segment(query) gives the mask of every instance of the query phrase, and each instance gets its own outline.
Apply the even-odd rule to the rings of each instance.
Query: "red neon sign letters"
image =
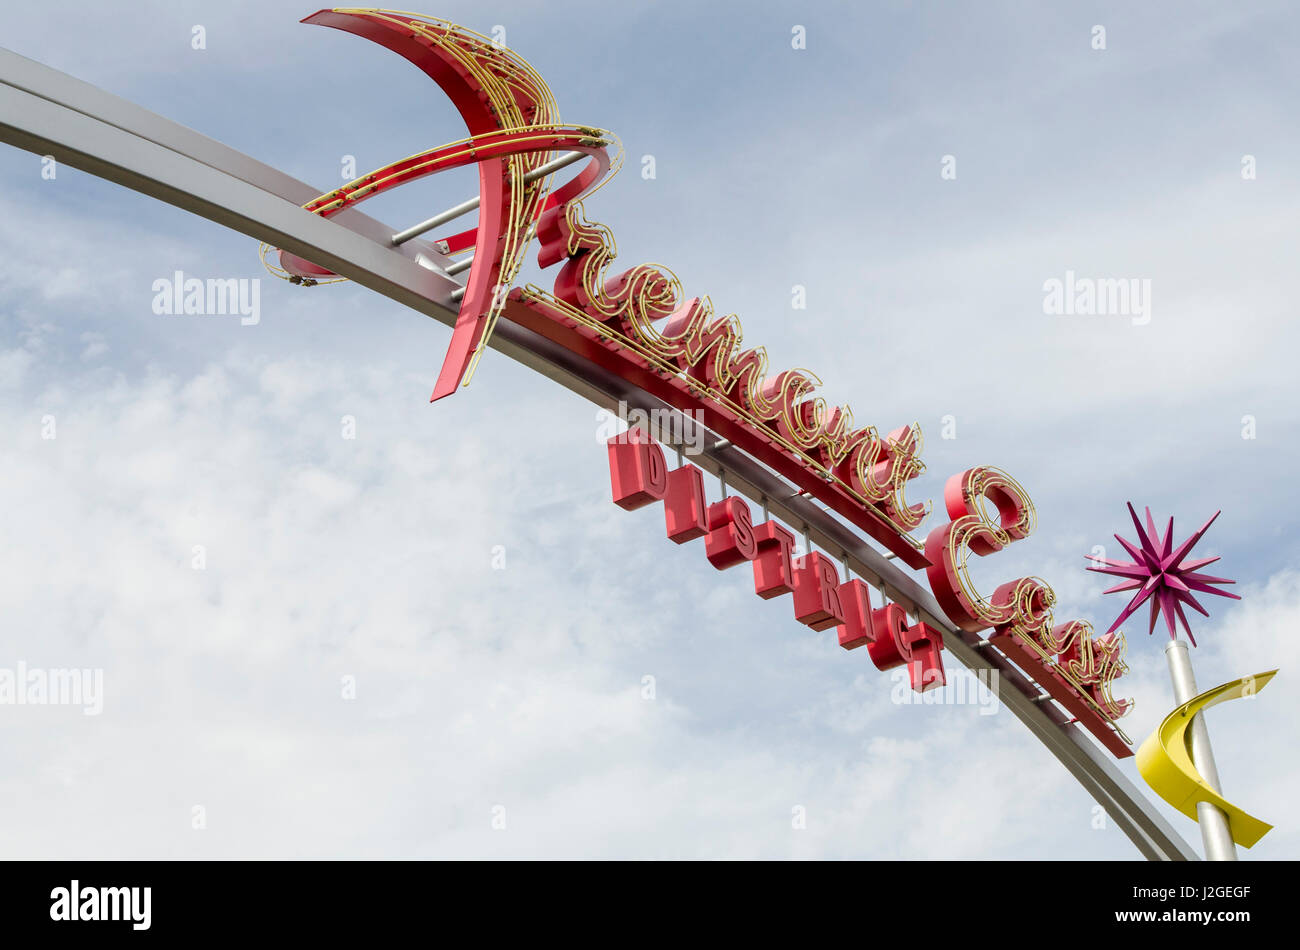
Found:
[[[945,684],[941,634],[922,622],[910,626],[904,610],[895,603],[872,608],[869,587],[858,578],[841,581],[836,563],[818,551],[794,557],[795,536],[773,519],[754,525],[749,503],[734,494],[710,504],[706,498],[701,470],[688,462],[670,472],[662,448],[641,430],[634,428],[607,441],[614,503],[629,511],[662,501],[668,538],[679,544],[703,538],[705,556],[714,569],[725,570],[748,563],[752,566],[755,593],[767,600],[791,593],[794,619],[816,631],[836,627],[840,645],[848,650],[866,646],[871,660],[880,671],[906,666],[913,689],[919,693]]]

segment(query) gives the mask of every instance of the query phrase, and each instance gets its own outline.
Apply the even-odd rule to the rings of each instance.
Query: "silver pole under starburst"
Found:
[[[1219,511],[1177,548],[1173,546],[1173,517],[1162,537],[1147,507],[1145,530],[1130,502],[1128,506],[1140,543],[1133,545],[1117,534],[1113,536],[1134,560],[1126,563],[1089,555],[1096,565],[1088,570],[1124,578],[1123,582],[1107,589],[1104,593],[1136,591],[1132,599],[1107,632],[1113,632],[1145,603],[1150,602],[1149,635],[1163,612],[1170,639],[1165,651],[1176,701],[1180,705],[1193,699],[1198,693],[1187,644],[1177,638],[1177,618],[1193,647],[1196,643],[1183,610],[1185,604],[1208,618],[1208,612],[1196,599],[1194,592],[1241,599],[1236,595],[1212,586],[1236,583],[1230,579],[1199,573],[1199,569],[1220,560],[1216,557],[1186,560],[1188,554],[1217,518]],[[1197,813],[1207,860],[1234,861],[1238,858],[1226,813],[1209,802],[1198,802]],[[1189,731],[1192,762],[1206,783],[1219,795],[1223,794],[1203,714],[1195,714]]]

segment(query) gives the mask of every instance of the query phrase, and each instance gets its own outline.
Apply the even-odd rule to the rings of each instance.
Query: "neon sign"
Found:
[[[717,316],[708,298],[688,297],[673,272],[650,263],[615,272],[616,245],[610,228],[586,219],[582,202],[622,161],[616,137],[600,129],[562,125],[549,88],[525,61],[484,37],[448,23],[380,10],[322,10],[304,20],[361,35],[409,59],[445,91],[466,123],[470,137],[390,164],[306,204],[312,213],[330,215],[384,191],[448,168],[476,164],[481,178],[478,227],[441,239],[447,254],[473,251],[456,325],[432,398],[443,398],[468,380],[497,319],[514,321],[691,417],[873,538],[911,568],[924,570],[941,607],[955,625],[968,632],[993,631],[987,641],[1024,671],[1117,757],[1133,754],[1116,722],[1132,705],[1113,696],[1113,682],[1125,672],[1123,634],[1096,636],[1086,621],[1054,622],[1055,592],[1040,578],[1018,578],[985,595],[972,582],[966,561],[996,553],[1033,532],[1035,512],[1027,494],[1008,474],[985,466],[949,478],[943,495],[948,521],[921,540],[913,536],[930,511],[930,504],[908,499],[908,483],[924,472],[920,425],[899,425],[883,436],[873,425],[858,426],[849,406],[832,406],[817,392],[821,381],[803,369],[772,370],[763,347],[744,348],[741,323],[735,315]],[[792,532],[770,519],[755,525],[747,503],[735,496],[708,503],[699,469],[689,463],[669,472],[661,448],[642,433],[610,441],[613,499],[625,509],[663,502],[668,537],[679,544],[703,538],[706,559],[721,571],[749,562],[760,598],[791,594],[796,619],[814,629],[837,627],[842,647],[865,647],[879,669],[907,665],[914,690],[923,691],[944,683],[941,634],[921,622],[911,626],[899,605],[873,606],[863,581],[840,577],[834,561],[815,551],[794,558]],[[559,268],[550,291],[531,285],[510,289],[535,228],[540,268]],[[587,159],[580,173],[551,191],[547,160],[559,150]],[[298,281],[334,278],[329,270],[282,252],[278,272]]]
[[[816,631],[837,627],[839,644],[847,650],[867,646],[870,658],[880,671],[906,665],[913,689],[919,693],[945,684],[941,634],[922,622],[911,626],[903,609],[895,603],[872,608],[869,587],[858,578],[841,581],[834,560],[814,550],[795,558],[795,535],[771,518],[756,525],[747,501],[733,495],[710,504],[706,499],[702,471],[688,462],[673,470],[668,470],[662,448],[636,427],[607,441],[614,503],[632,511],[661,500],[663,504],[667,538],[679,544],[704,537],[704,554],[714,569],[723,570],[751,563],[755,593],[766,600],[791,593],[795,619]]]

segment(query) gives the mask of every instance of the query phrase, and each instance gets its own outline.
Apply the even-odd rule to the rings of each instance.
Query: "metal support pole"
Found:
[[[391,239],[393,245],[400,245],[437,227],[477,209],[480,203],[480,197],[475,197],[413,226],[393,235]],[[529,183],[540,179],[573,163],[586,156],[581,152],[570,152],[525,174],[523,181]]]
[[[393,235],[391,240],[394,245],[400,245],[439,226],[469,213],[477,209],[482,201],[477,196],[463,202],[420,223]]]
[[[1200,801],[1197,805],[1198,821],[1202,835],[1207,861],[1237,861],[1238,857],[1225,813],[1215,805]],[[1187,645],[1179,640],[1172,640],[1165,649],[1176,701],[1180,705],[1193,699],[1198,693]],[[1193,764],[1209,786],[1221,795],[1221,787],[1203,714],[1197,713],[1193,718],[1189,733]]]

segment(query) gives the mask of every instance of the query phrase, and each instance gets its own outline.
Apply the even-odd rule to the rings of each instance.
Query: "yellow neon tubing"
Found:
[[[1141,745],[1136,754],[1136,766],[1147,784],[1170,805],[1192,819],[1197,820],[1197,802],[1208,802],[1223,811],[1228,819],[1230,833],[1235,843],[1250,849],[1274,826],[1248,814],[1225,799],[1208,785],[1197,770],[1191,757],[1189,729],[1196,714],[1222,702],[1255,694],[1265,686],[1278,671],[1273,670],[1226,683],[1204,692],[1173,710]]]

